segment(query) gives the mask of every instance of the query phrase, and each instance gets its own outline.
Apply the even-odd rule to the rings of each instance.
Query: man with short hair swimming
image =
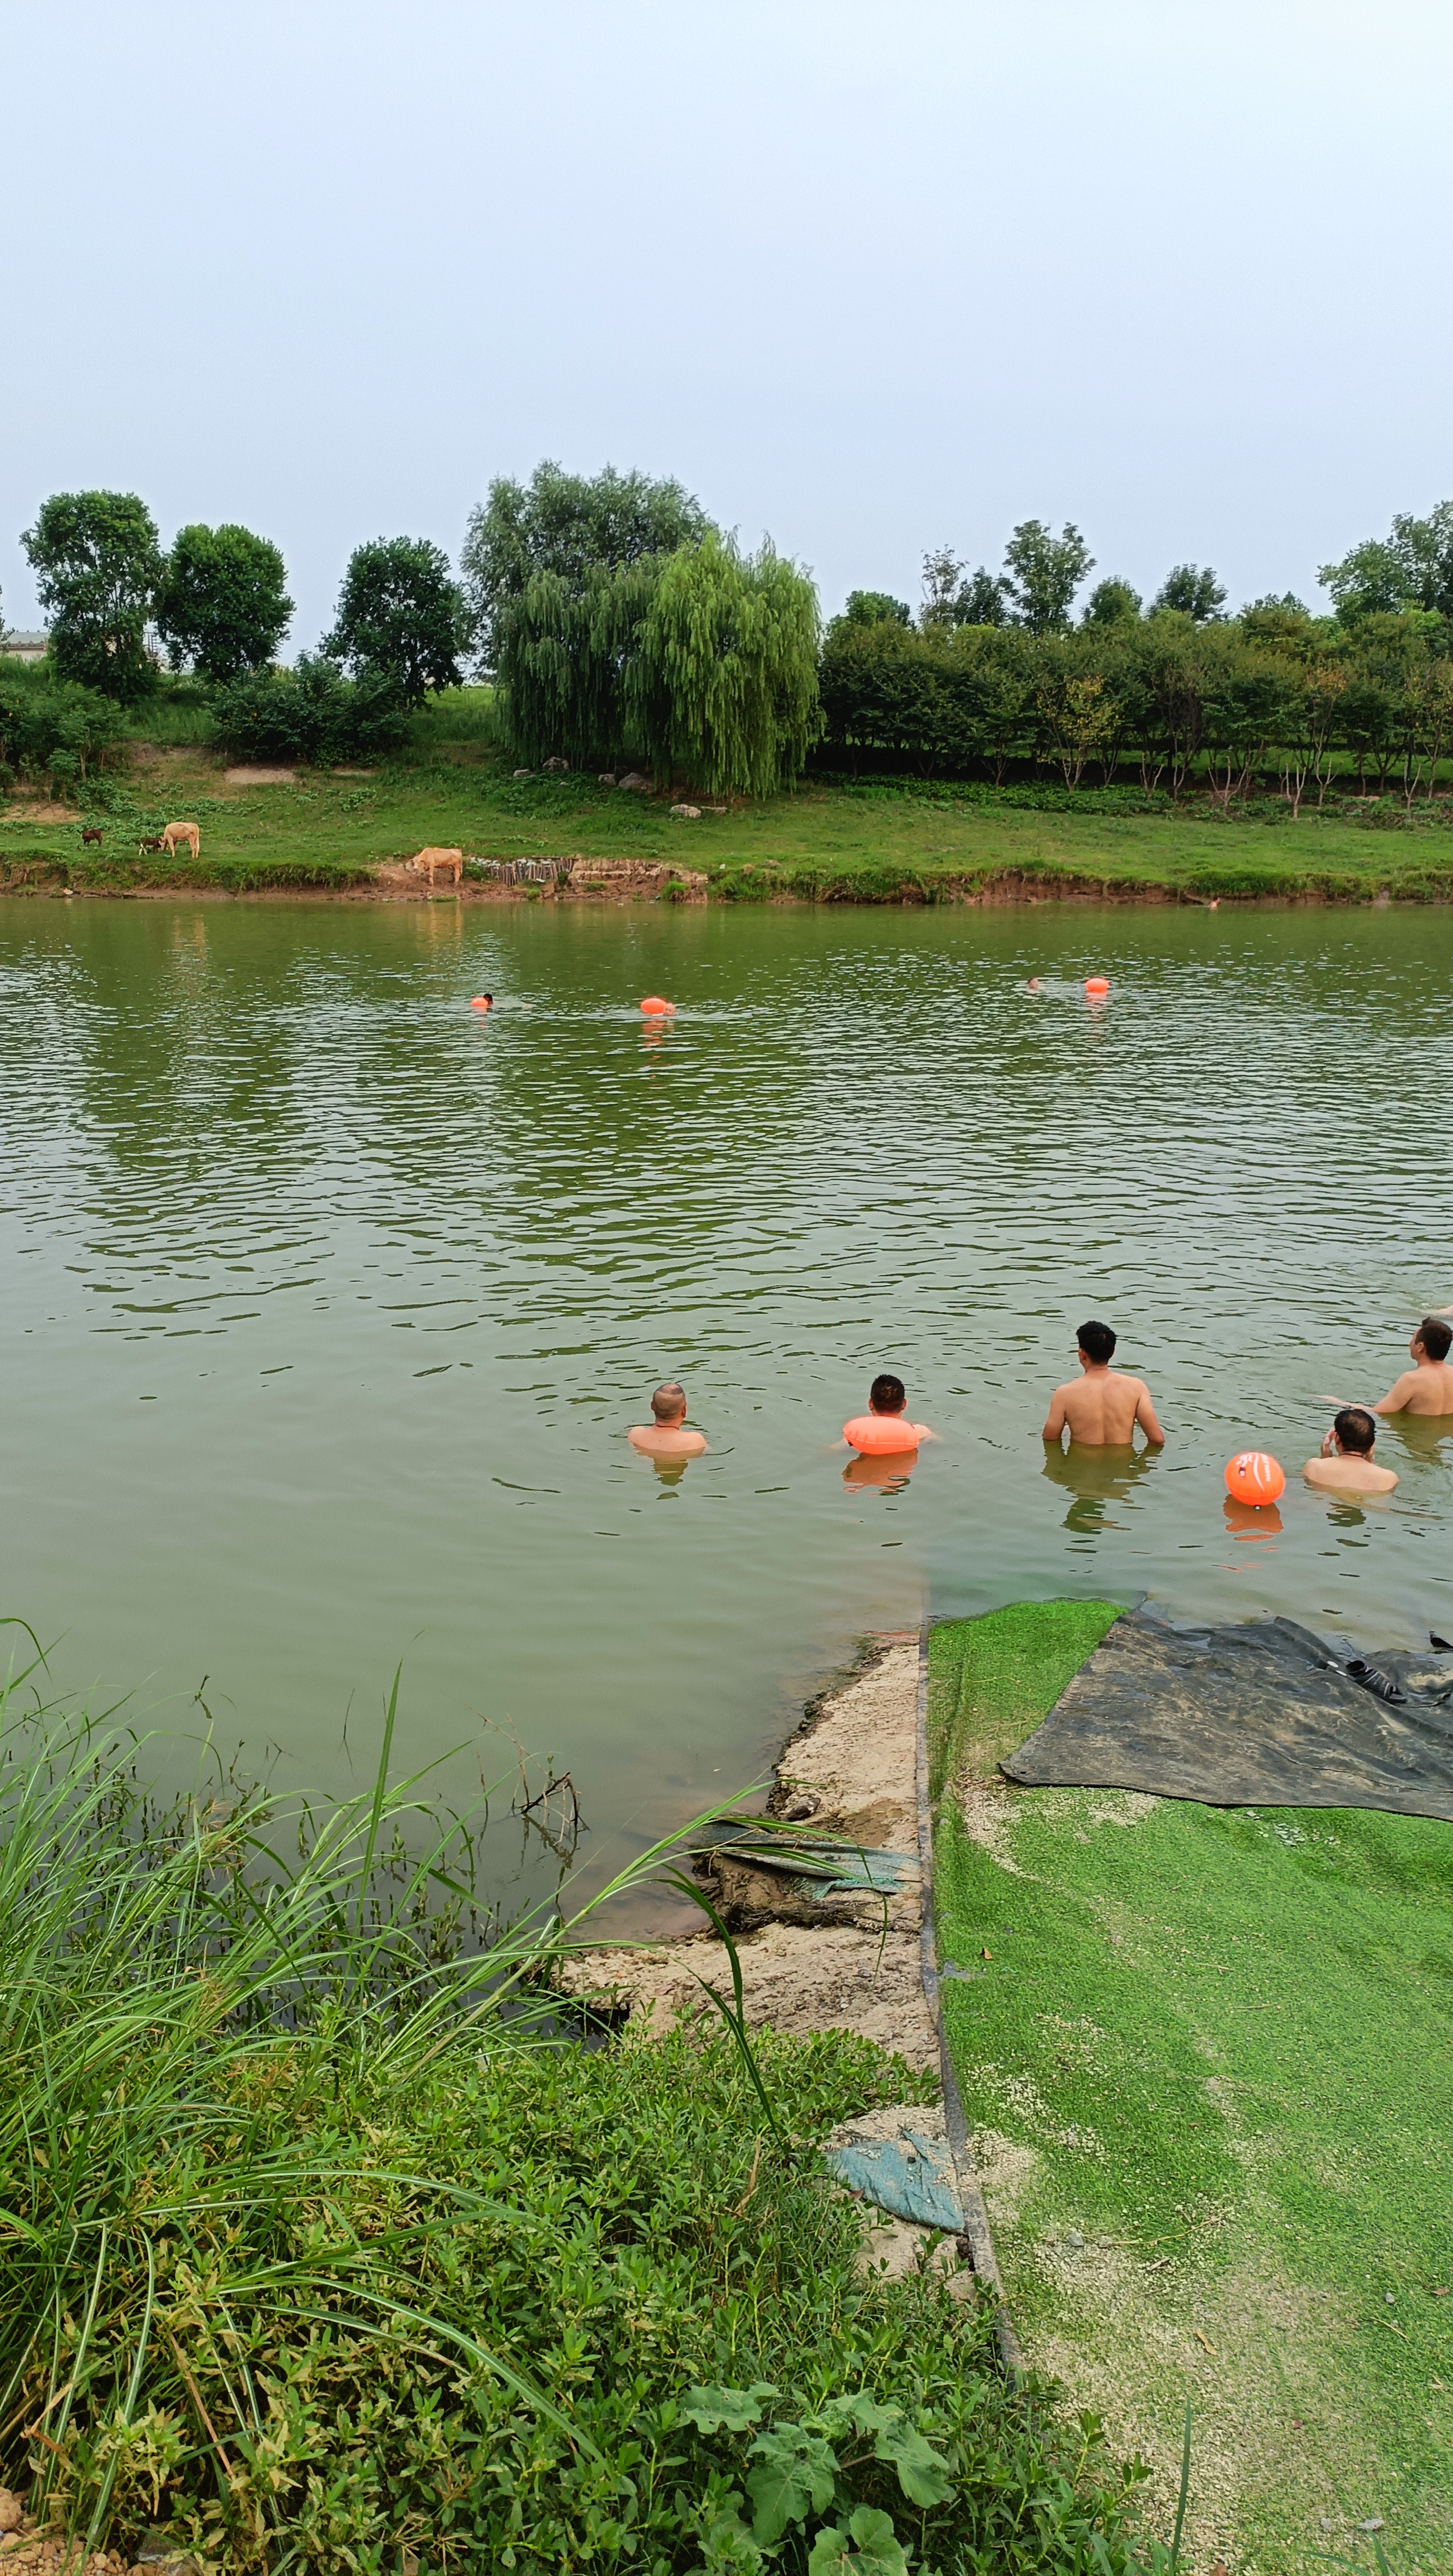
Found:
[[[903,1381],[895,1374],[884,1372],[877,1375],[870,1386],[869,1413],[893,1420],[906,1415],[906,1391]],[[904,1434],[911,1434],[913,1444],[938,1437],[928,1425],[903,1420]]]
[[[687,1397],[681,1383],[672,1381],[661,1384],[651,1396],[652,1424],[632,1426],[627,1437],[638,1451],[659,1460],[687,1459],[705,1452],[708,1445],[703,1433],[686,1427]]]
[[[1304,1463],[1303,1474],[1307,1484],[1335,1493],[1372,1494],[1390,1492],[1400,1481],[1394,1472],[1379,1467],[1372,1461],[1377,1425],[1372,1413],[1362,1406],[1347,1406],[1338,1411],[1332,1429],[1325,1435],[1319,1456]]]
[[[1151,1446],[1162,1447],[1165,1440],[1145,1381],[1128,1374],[1111,1373],[1110,1363],[1118,1341],[1114,1330],[1102,1322],[1092,1319],[1078,1329],[1077,1354],[1083,1376],[1056,1388],[1042,1434],[1044,1441],[1059,1444],[1067,1428],[1073,1444],[1130,1447],[1137,1423]]]
[[[1414,1367],[1401,1373],[1387,1394],[1369,1410],[1380,1416],[1405,1415],[1433,1418],[1453,1415],[1453,1367],[1448,1364],[1448,1353],[1453,1344],[1453,1328],[1435,1316],[1424,1317],[1408,1344]]]

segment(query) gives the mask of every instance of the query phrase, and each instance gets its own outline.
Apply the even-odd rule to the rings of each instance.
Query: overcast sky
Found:
[[[181,523],[239,520],[282,545],[298,610],[289,650],[317,639],[352,545],[375,535],[428,535],[457,555],[468,512],[497,474],[526,476],[539,458],[675,474],[750,545],[769,534],[816,575],[829,613],[858,585],[919,599],[921,554],[939,543],[997,567],[1010,526],[1029,515],[1080,524],[1098,564],[1150,592],[1176,559],[1214,563],[1239,601],[1286,588],[1314,600],[1317,563],[1452,493],[1448,187],[1453,8],[1436,0],[546,0],[4,0],[0,141],[9,277],[0,421],[0,593],[11,626],[38,615],[18,536],[49,491],[99,485],[142,493],[168,541]]]

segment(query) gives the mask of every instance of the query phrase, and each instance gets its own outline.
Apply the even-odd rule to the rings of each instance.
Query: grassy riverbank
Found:
[[[486,692],[459,691],[416,718],[411,753],[370,773],[299,773],[287,784],[228,780],[225,763],[203,748],[204,713],[163,700],[136,719],[151,735],[132,744],[130,770],[100,783],[85,811],[43,807],[16,795],[0,806],[0,882],[124,893],[195,885],[220,891],[366,892],[375,866],[434,842],[488,859],[624,858],[706,871],[711,899],[888,902],[986,899],[1423,901],[1453,898],[1453,837],[1445,804],[1367,808],[1347,802],[1292,822],[1279,799],[1219,811],[1201,794],[1176,805],[1125,789],[1069,791],[1042,781],[1003,789],[887,780],[806,780],[795,794],[676,820],[666,798],[640,797],[582,777],[516,779],[492,736]],[[203,836],[200,868],[137,857],[137,842],[177,815],[198,821]],[[80,844],[87,822],[106,834],[99,853]]]
[[[439,1830],[405,1788],[309,1815],[201,1796],[159,1818],[136,1789],[133,1749],[63,1722],[16,1718],[16,1693],[0,1747],[0,2481],[24,2494],[40,2526],[131,2556],[151,2525],[227,2574],[304,2567],[343,2576],[464,2568],[804,2571],[938,2567],[980,2576],[1128,2576],[1162,2562],[1127,2542],[1124,2491],[1084,2431],[1002,2377],[989,2315],[926,2278],[890,2285],[861,2276],[856,2208],[828,2186],[815,2141],[837,2119],[924,2088],[890,2057],[847,2035],[742,2048],[709,2006],[703,2027],[656,2044],[586,2046],[550,2018],[551,1924],[498,1936],[485,1956],[466,1935],[469,1831]]]
[[[1357,1811],[1225,1811],[1109,1791],[1012,1789],[995,1767],[1047,1711],[1115,1614],[1110,1604],[1066,1603],[1008,1609],[933,1632],[930,1716],[940,1803],[936,1891],[942,1953],[964,1973],[946,1981],[946,2019],[971,2129],[977,2132],[1010,2307],[1030,2354],[1102,2409],[1118,2440],[1140,2439],[1155,2456],[1164,2494],[1193,2403],[1196,2566],[1220,2549],[1235,2570],[1309,2571],[1333,2552],[1371,2569],[1373,2525],[1398,2576],[1447,2568],[1453,2541],[1453,2242],[1448,2191],[1453,2082],[1448,2044],[1453,1953],[1453,1830],[1440,1822]]]

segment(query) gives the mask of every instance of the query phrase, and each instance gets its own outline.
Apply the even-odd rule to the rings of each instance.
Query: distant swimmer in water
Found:
[[[628,1433],[629,1441],[638,1451],[658,1461],[685,1460],[704,1453],[708,1445],[703,1433],[686,1427],[687,1399],[684,1388],[677,1382],[666,1382],[657,1388],[651,1399],[653,1421],[648,1425],[633,1426]]]
[[[863,1455],[903,1457],[925,1441],[938,1437],[927,1425],[914,1422],[906,1418],[906,1393],[902,1380],[890,1373],[883,1373],[875,1378],[870,1389],[868,1415],[856,1417],[844,1425],[843,1438],[846,1445]]]
[[[1076,1349],[1083,1377],[1056,1388],[1042,1434],[1044,1441],[1058,1444],[1067,1428],[1073,1444],[1131,1447],[1137,1423],[1151,1446],[1163,1447],[1165,1438],[1144,1381],[1128,1374],[1112,1373],[1110,1366],[1118,1337],[1106,1323],[1092,1320],[1079,1327]]]
[[[1302,1471],[1307,1484],[1333,1493],[1374,1494],[1390,1492],[1400,1481],[1394,1472],[1378,1467],[1372,1459],[1377,1427],[1371,1411],[1359,1406],[1348,1406],[1338,1411],[1332,1429],[1325,1435],[1319,1456],[1306,1462]]]

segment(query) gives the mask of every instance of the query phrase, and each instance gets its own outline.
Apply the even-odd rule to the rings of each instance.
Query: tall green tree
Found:
[[[1069,624],[1074,595],[1095,563],[1082,536],[1073,523],[1067,523],[1057,539],[1046,524],[1033,519],[1015,527],[1005,551],[1009,599],[1017,622],[1034,635],[1063,630]]]
[[[427,691],[461,686],[460,655],[466,648],[467,620],[463,599],[444,551],[429,541],[400,538],[362,544],[351,556],[340,593],[334,626],[321,648],[325,655],[343,664],[357,679],[389,680],[406,706],[422,705]]]
[[[946,631],[958,623],[957,611],[964,566],[950,547],[944,546],[925,553],[922,559],[922,600],[919,613],[919,624],[923,632]]]
[[[1006,621],[1006,601],[1010,586],[1005,576],[992,575],[982,564],[961,583],[955,603],[955,622],[961,626],[1002,627]]]
[[[156,523],[139,496],[102,491],[51,495],[20,541],[35,574],[40,601],[50,627],[50,657],[56,676],[82,683],[124,703],[146,694],[155,684],[155,669],[144,640],[164,568]]]
[[[644,754],[628,684],[663,557],[649,555],[621,564],[598,563],[571,577],[551,569],[536,570],[520,594],[504,602],[494,626],[494,666],[497,694],[508,739],[520,759],[533,766],[548,756],[561,755],[575,768],[601,758],[611,762]]]
[[[1127,582],[1114,576],[1101,581],[1092,592],[1083,612],[1082,623],[1087,628],[1119,626],[1139,618],[1142,606],[1141,595]]]
[[[526,485],[505,477],[492,482],[487,501],[472,512],[460,560],[461,580],[471,621],[473,646],[481,669],[509,681],[510,650],[522,631],[518,609],[531,585],[543,574],[558,586],[558,600],[582,602],[605,571],[624,570],[645,560],[665,557],[705,536],[712,525],[696,500],[675,479],[654,480],[638,472],[620,473],[609,466],[593,478],[568,474],[556,461],[544,460]]]
[[[265,669],[274,659],[293,614],[282,555],[274,544],[231,522],[213,529],[201,523],[180,529],[169,552],[156,607],[156,621],[176,670],[190,660],[203,678],[225,684],[247,672]]]
[[[628,711],[656,769],[680,768],[705,793],[763,796],[777,792],[797,774],[821,728],[817,679],[820,619],[812,581],[765,542],[756,556],[742,556],[732,541],[712,532],[695,545],[681,548],[662,562],[627,679]]]
[[[906,628],[912,624],[911,607],[889,594],[877,591],[855,590],[848,595],[842,615],[849,625],[868,626],[884,622],[890,622]]]
[[[1423,520],[1406,513],[1395,516],[1389,538],[1368,540],[1352,548],[1342,560],[1319,567],[1318,580],[1331,594],[1341,621],[1353,627],[1369,617],[1421,608],[1453,621],[1453,501],[1438,504]]]
[[[1167,610],[1189,616],[1197,625],[1215,619],[1225,602],[1228,593],[1210,566],[1198,567],[1192,563],[1183,563],[1172,568],[1152,603],[1153,610]]]

